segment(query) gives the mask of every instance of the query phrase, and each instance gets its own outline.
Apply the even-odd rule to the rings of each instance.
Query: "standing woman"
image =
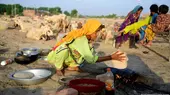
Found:
[[[133,9],[133,10],[129,12],[124,21],[121,25],[119,29],[119,31],[123,30],[125,27],[134,23],[137,22],[143,9],[143,7],[139,5],[137,6]],[[116,38],[115,47],[117,48],[121,47],[121,44],[125,41],[127,41],[130,35],[129,34],[128,32],[127,34],[123,35],[123,34],[117,37]]]

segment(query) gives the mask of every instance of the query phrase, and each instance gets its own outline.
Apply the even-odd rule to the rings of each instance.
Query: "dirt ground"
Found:
[[[169,45],[167,41],[160,37],[157,37],[154,42],[152,47],[148,48],[138,45],[137,44],[138,49],[130,49],[125,46],[120,49],[122,51],[126,52],[128,56],[129,59],[128,64],[128,68],[135,71],[140,74],[145,76],[151,79],[152,86],[156,87],[156,88],[161,90],[170,91],[170,64],[168,61],[169,56],[170,52]],[[52,68],[53,66],[44,61],[39,59],[39,60],[35,62],[28,65],[20,65],[16,63],[10,64],[4,67],[0,67],[0,95],[47,95],[47,92],[54,92],[58,87],[59,89],[60,85],[57,80],[60,78],[54,74],[53,76],[43,83],[38,85],[35,85],[27,86],[16,83],[8,78],[8,74],[15,71],[20,70],[22,70],[32,68]],[[12,58],[14,57],[16,52],[22,48],[27,47],[35,47],[43,49],[48,49],[52,48],[56,41],[55,40],[45,41],[37,41],[25,38],[25,33],[20,32],[16,29],[9,29],[4,31],[0,31],[0,61],[1,61],[7,58]],[[96,50],[101,56],[103,55],[107,55],[117,50],[110,44],[106,44],[102,41],[100,42],[96,42],[95,45]],[[147,94],[152,93],[150,92],[144,91],[140,93]],[[127,95],[127,93],[121,94],[120,93],[116,95]],[[144,54],[143,51],[148,51],[148,54]],[[135,95],[140,95],[138,94],[133,91]],[[70,74],[69,72],[68,75]]]

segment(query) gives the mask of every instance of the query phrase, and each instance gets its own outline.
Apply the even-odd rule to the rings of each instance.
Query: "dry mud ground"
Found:
[[[169,56],[169,45],[163,38],[157,37],[154,42],[152,47],[148,48],[143,47],[138,45],[138,49],[128,49],[126,46],[121,48],[121,50],[127,53],[129,59],[128,64],[128,68],[129,68],[135,71],[152,79],[152,81],[157,89],[165,90],[166,91],[170,91],[170,64],[167,60]],[[35,62],[26,66],[20,65],[16,63],[10,64],[4,67],[0,67],[0,95],[47,95],[48,92],[54,92],[60,86],[58,82],[57,83],[58,76],[54,75],[44,83],[37,85],[26,86],[18,84],[11,80],[7,77],[9,73],[19,70],[22,70],[30,68],[52,68],[52,66],[42,60],[39,60]],[[27,47],[35,47],[40,48],[49,49],[55,44],[55,40],[45,41],[37,41],[25,38],[25,33],[18,32],[18,30],[14,29],[10,29],[12,30],[0,31],[0,61],[1,61],[7,58],[12,58],[15,54],[15,52],[22,48]],[[97,42],[95,45],[96,50],[98,51],[100,55],[106,55],[111,53],[115,51],[116,49],[111,46],[113,45],[109,44],[105,44],[102,40],[102,42]],[[124,94],[120,92],[120,93],[116,95],[126,95],[129,93],[136,95],[139,95],[133,91],[128,90],[128,93],[124,93]],[[155,93],[151,91],[143,91],[143,94]],[[148,54],[144,54],[143,51],[148,51],[149,53]]]

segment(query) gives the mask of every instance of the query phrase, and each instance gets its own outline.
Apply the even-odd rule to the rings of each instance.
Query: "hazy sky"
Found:
[[[80,14],[87,15],[105,15],[114,13],[120,15],[125,15],[137,5],[139,4],[143,6],[144,8],[143,12],[141,13],[145,13],[149,12],[149,9],[150,5],[154,3],[159,5],[163,4],[167,4],[170,8],[170,0],[0,0],[0,3],[11,4],[17,3],[27,7],[38,7],[42,6],[49,7],[54,7],[58,6],[61,7],[62,11],[66,11],[64,10],[71,11],[72,9],[76,9],[78,10]]]

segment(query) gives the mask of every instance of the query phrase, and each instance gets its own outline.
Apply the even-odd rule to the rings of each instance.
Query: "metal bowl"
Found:
[[[41,51],[37,48],[23,48],[22,50],[21,48],[21,53],[22,51],[23,55],[27,56],[38,55],[40,52]]]
[[[52,72],[46,69],[30,69],[28,70],[23,70],[15,72],[14,72],[10,74],[9,75],[8,77],[13,80],[17,82],[18,83],[28,85],[32,85],[39,84],[47,80],[52,74]],[[32,73],[35,75],[31,78],[27,79],[22,78],[18,78],[14,77],[14,74],[19,73],[21,72],[23,73],[26,72]]]
[[[20,52],[17,52],[15,58],[14,57],[15,62],[19,64],[26,65],[33,62],[37,60],[38,56],[38,54],[36,55],[32,55],[28,56],[24,55]]]

